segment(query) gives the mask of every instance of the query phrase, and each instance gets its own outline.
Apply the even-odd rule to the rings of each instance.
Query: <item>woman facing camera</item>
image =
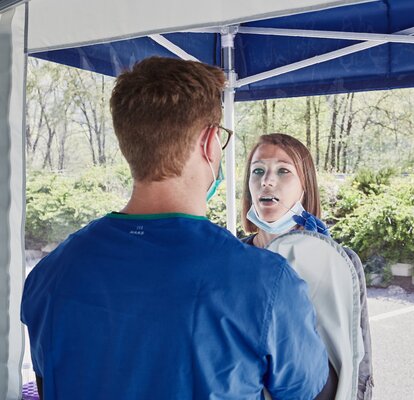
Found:
[[[359,363],[352,373],[357,373],[357,388],[356,399],[370,400],[372,396],[372,375],[371,344],[366,295],[366,286],[363,268],[358,256],[351,249],[343,248],[331,239],[327,227],[321,220],[321,206],[316,171],[311,154],[304,144],[293,137],[282,133],[274,133],[261,136],[250,152],[247,163],[244,183],[242,205],[242,223],[245,231],[251,235],[241,240],[245,243],[258,247],[266,247],[279,236],[297,230],[316,232],[323,235],[310,234],[317,237],[323,238],[352,264],[358,279],[359,308],[359,330],[363,349],[359,348]],[[324,314],[323,318],[328,325],[333,322]],[[331,269],[339,266],[328,264],[326,268]],[[329,303],[330,299],[322,299],[322,303],[326,301]],[[331,297],[337,297],[333,292]],[[336,291],[332,286],[331,291]],[[338,369],[336,373],[340,375]]]
[[[242,221],[245,231],[253,234],[242,241],[257,247],[264,247],[274,238],[293,229],[304,229],[314,231],[329,235],[327,228],[319,219],[321,215],[320,199],[315,168],[310,152],[300,141],[291,136],[279,133],[260,136],[259,140],[250,152],[247,163],[242,204]]]

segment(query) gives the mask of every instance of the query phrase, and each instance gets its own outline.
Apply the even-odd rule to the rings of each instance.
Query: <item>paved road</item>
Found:
[[[414,294],[407,295],[397,288],[389,289],[368,289],[368,303],[371,328],[373,352],[374,381],[375,385],[373,400],[414,400]]]

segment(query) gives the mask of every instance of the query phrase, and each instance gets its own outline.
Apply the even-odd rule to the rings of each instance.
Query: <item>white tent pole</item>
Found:
[[[224,91],[224,126],[229,129],[234,130],[235,125],[234,120],[234,99],[235,91],[234,87],[236,79],[236,75],[234,67],[234,37],[237,32],[237,27],[231,26],[222,28],[221,37],[222,61],[222,67],[226,74],[228,84]],[[236,199],[235,148],[235,135],[233,135],[225,151],[226,161],[226,179],[227,229],[234,234],[236,234]]]
[[[234,100],[236,76],[234,69],[234,37],[237,31],[237,27],[232,26],[230,27],[223,27],[220,32],[221,34],[222,60],[222,67],[226,75],[228,83],[224,91],[224,126],[234,131]],[[233,135],[225,151],[226,163],[226,203],[227,229],[234,234],[236,234],[236,217],[237,213],[236,206],[235,164],[235,135]],[[177,46],[161,35],[150,35],[149,37],[179,57],[186,60],[199,61],[194,57]]]
[[[281,67],[238,80],[236,83],[236,88],[269,78],[304,68],[313,65],[324,62],[361,51],[388,43],[385,41],[383,42],[366,42],[353,45],[317,56]],[[414,27],[409,29],[398,32],[400,34],[405,34],[410,35],[414,34]]]
[[[179,57],[184,60],[199,61],[198,59],[186,52],[182,49],[167,39],[163,36],[158,34],[148,36],[154,41],[167,49],[171,52]]]
[[[238,32],[245,34],[276,36],[303,37],[310,38],[333,39],[348,40],[363,41],[378,42],[407,43],[414,44],[414,37],[402,33],[386,34],[367,33],[355,32],[342,32],[334,31],[312,30],[291,29],[271,28],[246,27],[240,27]]]

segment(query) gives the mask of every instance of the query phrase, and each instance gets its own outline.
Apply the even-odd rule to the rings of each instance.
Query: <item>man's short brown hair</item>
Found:
[[[197,62],[158,57],[151,57],[135,64],[132,70],[122,73],[117,79],[110,102],[114,128],[122,152],[129,164],[134,178],[141,181],[160,181],[169,177],[179,176],[200,132],[203,128],[221,122],[221,95],[225,80],[223,72],[218,68]]]

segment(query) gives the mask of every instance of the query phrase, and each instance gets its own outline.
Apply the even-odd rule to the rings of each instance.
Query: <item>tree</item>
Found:
[[[93,165],[105,165],[107,161],[107,150],[106,146],[108,131],[106,127],[111,125],[106,123],[110,113],[108,107],[110,92],[110,88],[104,76],[98,76],[93,73],[88,73],[75,69],[70,71],[71,84],[78,89],[74,91],[74,97],[75,103],[79,111],[75,117],[76,122],[80,125],[88,140],[90,152],[92,159]]]
[[[261,108],[262,114],[262,131],[265,133],[267,133],[269,129],[268,128],[268,107],[267,100],[263,100],[262,105],[262,110]]]
[[[28,71],[27,94],[26,123],[26,141],[27,157],[29,164],[40,165],[44,168],[63,170],[65,166],[65,158],[66,142],[69,135],[68,128],[68,121],[70,121],[74,105],[72,97],[68,93],[68,88],[65,84],[67,77],[67,69],[61,67],[51,63],[47,63],[34,59],[30,59]],[[56,148],[57,154],[54,153]]]
[[[320,124],[321,102],[321,98],[320,96],[318,97],[313,97],[312,100],[313,109],[314,113],[315,125],[315,164],[317,168],[319,168],[320,162]]]
[[[244,170],[245,159],[253,144],[262,133],[283,132],[294,136],[303,142],[311,151],[318,169],[334,172],[352,173],[361,167],[376,168],[391,165],[400,165],[402,170],[412,171],[414,167],[414,119],[413,114],[414,90],[401,90],[365,93],[270,100],[236,103],[236,152],[238,173]],[[28,167],[45,168],[60,171],[72,171],[81,169],[85,165],[102,165],[119,163],[120,155],[110,120],[109,99],[112,86],[112,78],[30,58],[28,67],[26,146]]]
[[[311,98],[307,96],[306,101],[306,109],[304,119],[305,119],[306,129],[306,145],[309,150],[311,149]]]

